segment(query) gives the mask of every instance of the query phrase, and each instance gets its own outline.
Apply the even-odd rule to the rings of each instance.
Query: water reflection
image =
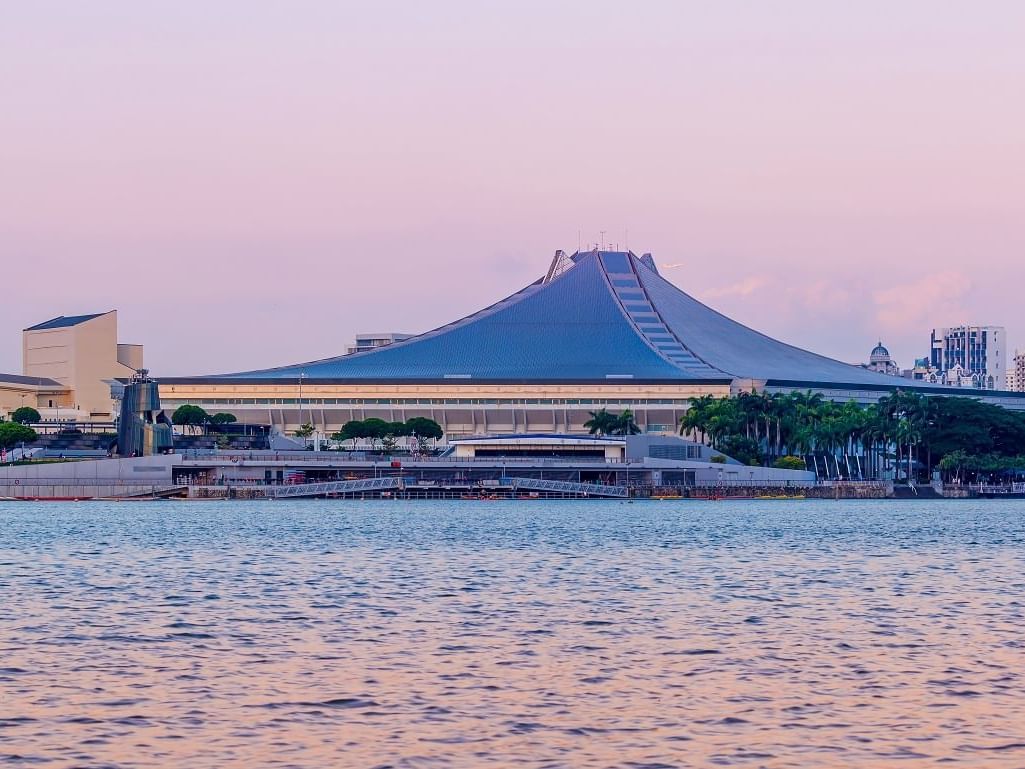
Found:
[[[82,766],[470,767],[483,765],[553,767],[891,767],[956,762],[964,766],[1025,766],[1025,696],[1022,692],[1025,510],[1019,503],[838,503],[809,501],[753,503],[301,503],[10,504],[0,507],[0,760],[13,765]]]

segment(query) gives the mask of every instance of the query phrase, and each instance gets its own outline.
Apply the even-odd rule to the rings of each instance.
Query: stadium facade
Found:
[[[268,424],[285,432],[308,422],[327,435],[351,419],[379,418],[399,422],[418,415],[434,418],[450,436],[527,432],[582,433],[590,411],[631,409],[644,432],[674,432],[692,396],[726,396],[754,388],[763,391],[814,390],[833,400],[871,402],[900,387],[942,394],[946,389],[898,379],[785,344],[736,322],[695,300],[662,277],[649,254],[596,250],[569,255],[558,251],[545,276],[501,301],[443,327],[374,350],[288,366],[229,374],[162,379],[162,406],[169,410],[186,403],[235,414],[241,422]],[[1022,394],[988,392],[978,397],[1014,408],[1025,408]]]

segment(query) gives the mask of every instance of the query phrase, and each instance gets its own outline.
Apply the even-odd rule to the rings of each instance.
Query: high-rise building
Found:
[[[932,329],[931,337],[930,364],[945,379],[950,379],[949,372],[956,372],[957,379],[980,389],[1001,390],[1006,389],[1006,353],[1005,328],[1000,326],[984,326],[962,325],[957,327]]]
[[[1013,357],[1007,373],[1007,389],[1012,391],[1021,392],[1025,392],[1025,352],[1016,351]]]

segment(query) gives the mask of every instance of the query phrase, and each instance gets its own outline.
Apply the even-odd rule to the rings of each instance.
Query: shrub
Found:
[[[789,455],[778,458],[773,464],[773,467],[777,469],[790,470],[802,470],[806,469],[806,465],[803,459],[799,457]]]

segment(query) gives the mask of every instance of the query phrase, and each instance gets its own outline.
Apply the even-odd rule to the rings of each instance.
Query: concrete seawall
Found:
[[[86,461],[73,461],[5,467],[0,467],[0,498],[29,499],[78,499],[112,497],[129,497],[160,492],[173,486],[173,467],[182,460],[178,455],[160,455],[148,457]]]
[[[872,483],[858,483],[821,485],[808,488],[804,495],[809,498],[826,499],[887,499],[895,496],[892,482]]]

